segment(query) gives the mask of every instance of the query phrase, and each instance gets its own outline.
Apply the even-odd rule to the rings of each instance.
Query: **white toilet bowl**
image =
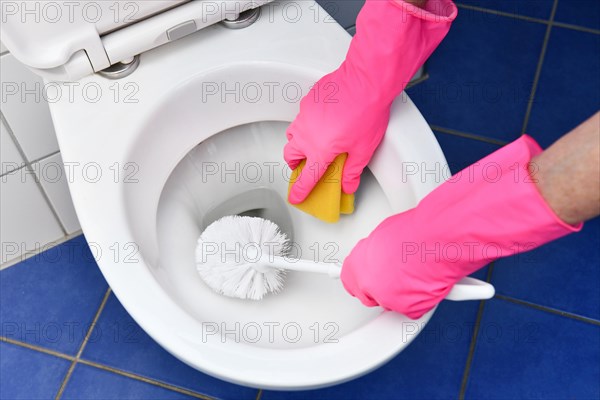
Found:
[[[297,115],[300,99],[315,81],[341,64],[351,37],[311,1],[296,2],[304,16],[291,24],[280,11],[265,12],[254,25],[238,31],[216,25],[141,55],[139,68],[130,76],[116,82],[95,74],[79,80],[79,87],[94,87],[103,94],[95,101],[70,101],[66,97],[50,105],[64,162],[68,165],[71,194],[83,229],[97,256],[100,268],[119,300],[144,330],[173,355],[193,367],[224,380],[255,387],[277,389],[309,389],[344,382],[373,370],[405,348],[430,318],[433,311],[416,321],[376,308],[366,308],[344,291],[339,281],[311,274],[289,273],[283,292],[258,302],[226,298],[211,291],[196,274],[194,260],[195,243],[204,226],[223,215],[247,213],[271,218],[292,236],[304,258],[343,259],[358,240],[366,235],[385,217],[412,207],[447,176],[446,161],[431,131],[413,103],[405,96],[395,101],[388,132],[364,176],[357,197],[356,212],[333,225],[325,224],[285,204],[288,170],[282,159],[286,125]]]

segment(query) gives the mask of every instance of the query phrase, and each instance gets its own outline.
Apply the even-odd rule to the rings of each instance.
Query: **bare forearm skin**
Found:
[[[553,211],[565,222],[573,225],[593,218],[600,215],[600,112],[599,112],[564,136],[541,154],[533,158],[530,169],[531,174],[540,192]],[[403,0],[422,9],[428,0]]]
[[[600,111],[564,136],[542,153],[532,159],[530,171],[540,192],[553,211],[565,222],[573,225],[593,218],[600,215]]]

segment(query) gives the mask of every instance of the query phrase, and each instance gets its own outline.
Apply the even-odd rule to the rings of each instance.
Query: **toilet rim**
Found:
[[[200,77],[212,67],[248,59],[261,68],[270,64],[289,72],[297,63],[314,81],[336,67],[343,58],[349,42],[349,35],[340,26],[304,20],[297,24],[257,22],[243,38],[216,28],[143,54],[140,66],[130,77],[141,83],[143,104],[116,104],[106,95],[96,104],[69,104],[67,99],[50,105],[64,161],[85,163],[95,159],[107,171],[115,162],[128,163],[135,149],[146,151],[151,146],[141,138],[140,131],[151,115],[162,107],[163,94],[177,85],[186,86],[190,76]],[[160,284],[150,270],[151,266],[146,258],[135,264],[116,263],[108,254],[98,260],[101,271],[123,306],[142,328],[166,350],[187,364],[212,376],[243,385],[268,389],[305,389],[323,387],[353,379],[374,369],[394,356],[408,344],[431,317],[433,310],[416,322],[398,314],[387,312],[343,338],[340,343],[299,349],[278,350],[252,347],[236,343],[223,343],[212,337],[204,343],[198,333],[202,328],[201,323],[183,310]],[[81,179],[69,183],[78,215],[87,240],[105,250],[114,244],[136,242],[138,236],[129,214],[131,207],[128,189],[123,182],[114,183],[103,181],[91,186]],[[409,99],[404,96],[394,102],[389,130],[399,134],[387,135],[369,167],[378,171],[376,178],[383,183],[398,179],[395,171],[386,171],[390,160],[397,160],[398,151],[409,155],[420,162],[446,162],[429,126]],[[112,82],[97,76],[90,76],[79,82],[97,84],[104,93],[111,93]],[[416,202],[440,182],[427,182],[412,187]],[[283,40],[275,46],[254,40],[275,33]],[[418,328],[403,341],[398,341],[398,332],[404,327]],[[170,172],[158,171],[165,176],[160,179],[156,202]],[[275,120],[292,121],[296,111],[279,115]],[[400,189],[397,193],[386,193],[391,202],[402,197]],[[213,128],[210,136],[231,126]],[[252,54],[247,51],[248,43],[255,43]],[[216,51],[225,44],[231,52]],[[181,159],[190,147],[179,149]],[[234,124],[253,122],[245,118]],[[169,162],[169,168],[175,168],[176,162]],[[215,57],[203,57],[202,54],[215,54]],[[109,146],[103,151],[98,151],[99,146]],[[303,7],[309,7],[311,2],[301,3]],[[257,116],[257,120],[274,120]],[[121,134],[123,130],[137,135]],[[146,206],[143,196],[139,203]],[[125,90],[126,81],[119,86]],[[87,132],[80,129],[89,125]]]
[[[203,324],[181,309],[151,273],[150,264],[143,258],[139,264],[125,268],[104,259],[98,263],[108,282],[125,308],[150,336],[169,352],[187,364],[208,374],[228,381],[248,386],[272,389],[303,389],[323,387],[349,380],[369,372],[388,360],[408,345],[431,317],[433,310],[416,322],[393,312],[382,312],[379,316],[360,328],[340,338],[340,342],[335,344],[323,344],[300,349],[275,349],[259,348],[240,343],[221,343],[220,338],[211,336],[205,341],[197,334],[203,330]],[[394,103],[389,129],[395,133],[387,135],[369,167],[377,180],[397,179],[397,176],[389,176],[389,167],[400,149],[410,152],[416,160],[428,160],[445,161],[429,127],[411,101],[403,97]],[[120,226],[100,233],[91,218],[85,218],[84,227],[89,240],[107,247],[116,240],[124,243],[137,241],[127,205],[125,185],[113,187],[119,196],[108,195],[109,202],[104,203],[104,213]],[[416,196],[422,196],[434,187],[435,182],[416,186]],[[231,121],[221,126],[205,134],[208,138],[228,128]],[[411,325],[411,333],[399,341],[398,335]],[[179,143],[181,159],[189,149]],[[180,89],[190,90],[189,82],[180,84]],[[313,78],[315,71],[302,70]],[[132,289],[130,282],[137,282],[136,288]],[[384,192],[392,186],[382,185]],[[163,102],[169,102],[166,95]],[[194,79],[204,78],[198,75]]]
[[[305,389],[322,387],[346,381],[367,373],[389,360],[408,345],[431,317],[433,310],[416,322],[393,312],[384,312],[364,326],[340,338],[340,342],[299,349],[270,349],[253,347],[240,343],[221,343],[217,337],[208,337],[205,343],[197,332],[202,332],[202,324],[179,307],[152,273],[149,258],[144,258],[137,264],[114,263],[110,257],[103,257],[97,263],[117,297],[129,313],[144,330],[166,350],[187,364],[217,378],[247,386],[269,389]],[[390,167],[407,155],[409,160],[445,163],[444,156],[428,125],[412,102],[405,96],[400,96],[393,105],[387,134],[369,166],[391,203],[406,197],[406,193],[398,183],[397,171]],[[105,250],[115,243],[136,243],[135,220],[131,220],[131,191],[142,192],[139,186],[129,187],[121,181],[115,184],[84,185],[76,181],[72,186],[76,208],[87,239]],[[135,137],[113,152],[121,162],[136,160],[143,156],[152,159],[152,148],[165,152],[165,146],[154,146],[148,136],[142,133],[158,110],[163,110],[177,90],[190,91],[190,79],[200,82],[210,71],[203,71],[181,82],[152,107],[128,123],[127,128],[137,130]],[[269,120],[292,120],[297,111],[293,104],[289,109],[275,113],[271,110],[263,110],[252,118],[238,114],[235,120],[221,120],[209,128],[203,127],[204,134],[209,137],[233,126],[251,122]],[[188,144],[177,142],[175,150],[178,155],[167,161],[161,159],[159,174],[163,175],[156,183],[154,218],[162,189],[168,177],[177,164],[193,146],[191,140]],[[264,62],[251,64],[268,76],[275,69],[288,78],[295,73],[305,75],[307,81],[315,81],[323,73],[318,69]],[[440,183],[433,180],[419,181],[417,185],[404,185],[415,195],[414,203]],[[65,157],[69,160],[84,160],[92,153],[92,149],[75,153],[65,142]],[[409,326],[411,334],[400,340],[397,336]],[[103,153],[107,167],[116,160]],[[232,72],[218,67],[209,73]],[[246,68],[245,64],[230,64],[230,68]],[[126,112],[114,105],[117,116]],[[152,169],[143,172],[154,178]],[[147,230],[147,221],[139,225]],[[140,202],[149,203],[142,195]],[[161,144],[167,141],[163,135]],[[138,207],[146,204],[133,204]]]

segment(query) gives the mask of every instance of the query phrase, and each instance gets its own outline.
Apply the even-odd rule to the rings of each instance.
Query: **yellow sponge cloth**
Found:
[[[347,153],[343,153],[336,157],[334,161],[331,163],[323,176],[308,196],[302,203],[293,206],[323,221],[330,223],[334,223],[338,221],[341,214],[351,214],[354,210],[354,194],[344,194],[341,187],[343,166],[347,158]],[[288,190],[288,196],[293,185],[300,175],[305,165],[305,159],[292,173]]]

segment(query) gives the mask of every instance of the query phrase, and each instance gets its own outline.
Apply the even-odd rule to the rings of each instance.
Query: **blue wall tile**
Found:
[[[530,302],[600,320],[600,217],[586,223],[582,231],[568,236],[529,252],[496,261],[492,276],[492,281],[498,293]]]
[[[568,23],[594,29],[600,29],[600,1],[596,0],[561,0],[558,4],[555,20],[561,22]]]
[[[511,142],[520,136],[529,97],[546,29],[545,25],[462,9],[447,36],[428,62],[429,80],[406,90],[430,124]]]
[[[69,400],[94,399],[111,400],[127,400],[138,399],[142,400],[153,399],[167,400],[194,399],[193,397],[163,388],[147,383],[135,380],[103,370],[80,364],[78,364],[75,369],[69,381],[63,394],[62,399]]]
[[[553,2],[553,0],[462,0],[457,3],[462,4],[486,8],[498,11],[516,14],[543,19],[546,20],[550,18]]]
[[[106,283],[83,236],[80,236],[0,272],[0,302],[2,306],[0,312],[1,335],[21,341],[43,346],[74,355],[83,339],[107,289]]]
[[[557,139],[568,132],[600,109],[600,35],[576,31],[555,26],[552,30],[544,63],[527,131],[539,141],[541,145],[545,147],[551,144]]]
[[[330,400],[341,399],[449,399],[458,397],[479,302],[456,302],[444,301],[422,333],[401,353],[388,363],[370,374],[344,384],[319,390],[297,392],[265,391],[262,398],[266,400],[275,399],[326,399]]]
[[[255,399],[257,390],[234,385],[208,376],[182,363],[163,349],[142,330],[128,314],[115,297],[111,295],[81,358],[107,365],[211,396],[227,399]]]
[[[600,326],[590,324],[507,302],[494,299],[486,303],[470,373],[466,395],[466,399],[587,399],[598,398],[600,391]]]
[[[434,130],[434,133],[444,153],[452,174],[454,174],[460,171],[499,149],[501,146],[481,141],[449,134],[442,133]]]
[[[0,341],[0,400],[12,400],[53,399],[58,391],[71,363],[66,360]]]
[[[355,25],[356,18],[360,10],[364,4],[366,0],[317,0],[317,3],[336,21],[344,28],[348,28]]]

